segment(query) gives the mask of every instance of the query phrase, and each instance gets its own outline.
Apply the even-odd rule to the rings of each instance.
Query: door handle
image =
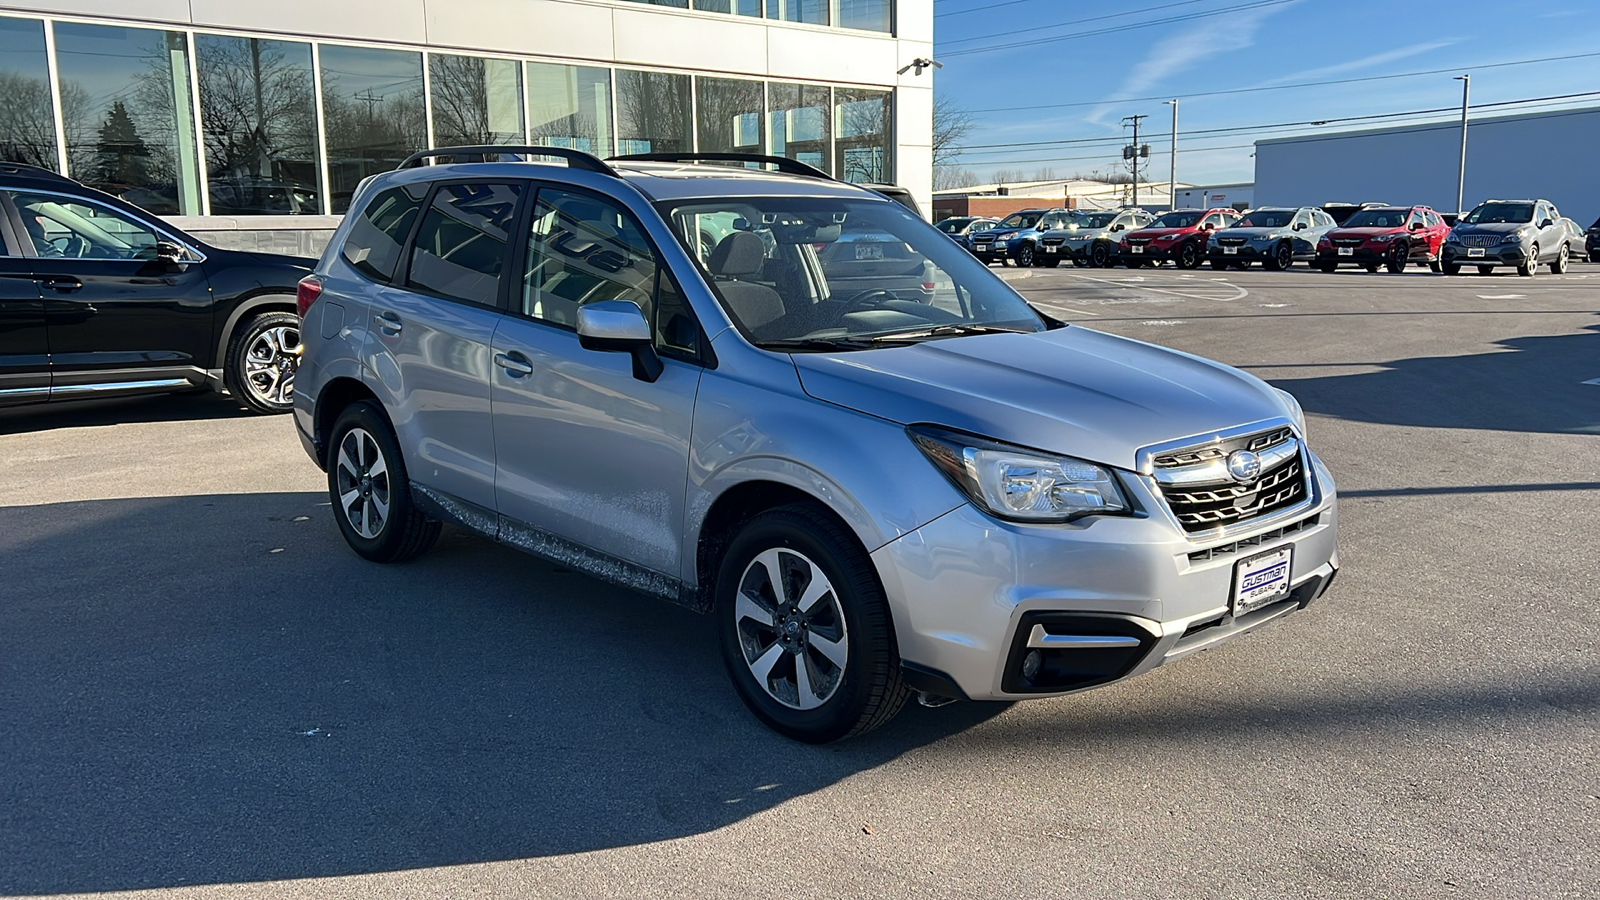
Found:
[[[506,370],[514,377],[519,377],[533,374],[534,369],[530,362],[521,354],[514,351],[510,353],[497,353],[494,357],[495,364]]]
[[[404,325],[396,314],[388,311],[375,314],[375,319],[380,331],[387,336],[395,336],[400,334]]]
[[[70,293],[81,289],[84,285],[79,279],[67,276],[46,276],[42,283],[44,287],[61,293]]]

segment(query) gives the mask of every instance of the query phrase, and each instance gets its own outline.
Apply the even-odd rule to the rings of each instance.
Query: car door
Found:
[[[702,368],[696,357],[701,340],[699,326],[637,219],[616,200],[571,187],[543,186],[538,190],[524,243],[516,291],[493,339],[492,397],[497,468],[495,489],[502,539],[569,560],[573,566],[614,570],[617,562],[676,581],[679,575],[691,421]],[[636,377],[630,354],[584,349],[575,330],[579,308],[602,299],[634,302],[652,323],[664,369],[654,382]]]
[[[1316,239],[1314,235],[1314,215],[1310,209],[1300,209],[1296,214],[1291,223],[1290,233],[1294,256],[1299,259],[1309,254],[1314,254]]]
[[[9,216],[0,214],[0,405],[39,401],[48,398],[50,378],[46,324],[41,290],[33,275],[31,260],[21,254],[16,230]]]
[[[367,351],[385,408],[393,424],[411,479],[425,491],[448,495],[447,500],[468,502],[490,517],[494,508],[495,449],[490,404],[491,339],[500,320],[501,296],[508,292],[507,263],[509,241],[522,198],[530,192],[527,182],[501,179],[440,182],[428,193],[393,285],[380,285],[371,292],[372,329]]]
[[[1555,260],[1566,239],[1565,229],[1560,220],[1561,216],[1555,207],[1547,202],[1541,202],[1536,212],[1536,224],[1539,226],[1541,257],[1547,260]]]
[[[214,367],[213,302],[201,255],[193,248],[183,248],[184,257],[178,263],[157,258],[157,241],[176,241],[153,226],[121,210],[86,199],[48,192],[19,190],[6,193],[28,242],[34,278],[40,283],[49,334],[54,397],[97,393],[113,385],[121,389],[143,383],[203,383],[206,370]]]

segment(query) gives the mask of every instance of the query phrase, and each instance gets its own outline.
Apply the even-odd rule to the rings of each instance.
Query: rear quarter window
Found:
[[[406,240],[418,216],[428,188],[427,182],[392,188],[378,193],[365,206],[346,238],[341,254],[350,265],[367,277],[379,282],[388,282],[393,278]]]

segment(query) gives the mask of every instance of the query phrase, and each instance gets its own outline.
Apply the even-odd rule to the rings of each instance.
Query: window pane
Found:
[[[510,228],[514,222],[522,185],[473,183],[440,185],[417,232],[407,283],[449,297],[485,305],[496,305]]]
[[[603,68],[534,63],[526,64],[527,92],[530,112],[532,144],[580,149],[600,156],[612,154],[611,126],[612,122],[610,70]]]
[[[829,0],[767,0],[767,13],[769,18],[798,22],[826,25],[829,21]]]
[[[366,205],[361,217],[353,224],[342,251],[343,256],[350,264],[369,278],[385,282],[393,278],[403,243],[409,235],[428,187],[425,183],[392,188],[377,195]]]
[[[180,32],[58,22],[54,24],[70,176],[158,214],[200,215],[201,210],[186,39]]]
[[[829,88],[809,85],[770,83],[768,87],[770,108],[769,115],[771,154],[796,160],[831,174],[832,168],[828,155],[828,144],[832,117],[829,111]]]
[[[317,183],[319,162],[311,49],[310,44],[203,34],[196,36],[197,66],[211,210],[213,215],[314,214],[320,212]]]
[[[721,12],[760,18],[763,14],[762,7],[762,0],[694,0],[693,7],[698,10]]]
[[[148,228],[116,212],[97,205],[71,201],[46,195],[14,193],[12,198],[22,219],[25,232],[40,257],[83,259],[155,259],[157,236]]]
[[[629,2],[634,2],[680,8],[688,8],[689,5],[688,0],[629,0]]]
[[[738,152],[761,153],[763,143],[762,126],[764,102],[763,82],[699,77],[696,81],[696,101],[698,120],[698,150],[708,152]]]
[[[345,212],[354,189],[363,177],[394,169],[408,155],[427,146],[426,117],[423,96],[422,60],[421,53],[323,44],[320,48],[323,100],[332,213]]]
[[[839,24],[843,27],[887,32],[891,31],[891,9],[890,0],[839,0]]]
[[[55,170],[59,168],[52,101],[45,52],[43,23],[31,20],[0,18],[0,99],[0,159],[10,162],[19,162]]]
[[[577,307],[600,300],[627,300],[639,305],[649,321],[652,314],[657,264],[652,249],[631,217],[610,203],[582,194],[549,189],[540,191],[531,230],[522,311],[526,315],[566,327],[575,327]]]
[[[522,144],[524,140],[520,62],[431,53],[429,60],[435,146],[451,146],[497,144]]]
[[[836,177],[853,182],[892,183],[889,143],[889,93],[856,89],[837,89],[835,93],[836,125],[838,132],[836,143]]]
[[[659,152],[685,152],[691,150],[690,76],[661,73],[618,70],[617,75],[619,104],[618,109],[618,141],[620,154]]]

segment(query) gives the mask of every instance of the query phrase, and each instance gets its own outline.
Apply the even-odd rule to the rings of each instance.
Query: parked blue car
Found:
[[[1008,216],[997,227],[971,235],[971,252],[986,264],[999,260],[1003,264],[1014,261],[1018,266],[1029,267],[1035,265],[1041,236],[1046,231],[1063,227],[1072,220],[1074,212],[1062,208],[1021,210]]]

